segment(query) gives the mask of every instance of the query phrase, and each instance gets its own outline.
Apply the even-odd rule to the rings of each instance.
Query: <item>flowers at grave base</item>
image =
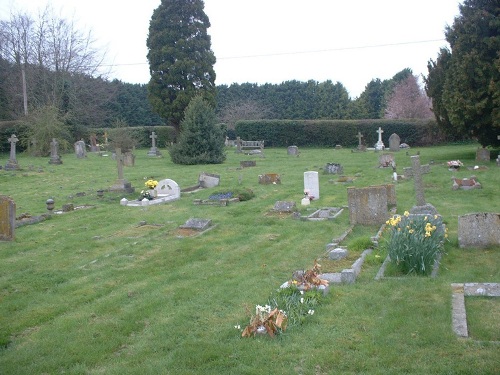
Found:
[[[304,290],[314,289],[315,287],[324,286],[328,286],[329,284],[328,280],[321,279],[317,276],[321,273],[321,265],[315,259],[313,268],[302,272],[295,272],[292,279],[287,283],[297,286],[299,289]]]
[[[244,329],[242,333],[242,337],[249,337],[254,336],[257,334],[263,334],[267,333],[270,337],[274,337],[278,333],[286,330],[287,322],[287,317],[285,312],[276,308],[272,309],[270,305],[260,306],[262,305],[256,305],[255,315],[252,316],[249,324]]]
[[[150,191],[146,190],[142,190],[138,199],[140,201],[144,200],[142,199],[153,200],[154,198]]]
[[[308,189],[304,189],[304,198],[306,198],[310,200],[311,202],[314,198],[315,197],[311,195],[309,190]]]
[[[148,179],[145,183],[145,186],[149,189],[153,189],[158,185],[158,181],[152,179]]]
[[[448,161],[447,164],[449,168],[458,168],[464,165],[463,164],[460,160],[451,160],[453,161]]]
[[[432,216],[422,215],[410,215],[405,212],[404,216],[395,215],[387,221],[386,233],[384,236],[384,245],[388,251],[388,255],[397,268],[404,273],[412,273],[424,275],[429,274],[438,255],[443,249],[444,241],[447,237],[447,230],[444,226],[441,217],[437,215]]]

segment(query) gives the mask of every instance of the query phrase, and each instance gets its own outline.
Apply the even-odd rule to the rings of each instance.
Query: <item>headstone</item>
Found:
[[[308,172],[304,172],[304,191],[308,192],[309,197],[312,197],[312,200],[317,200],[320,198],[319,183],[319,179],[318,172],[314,171],[306,171]]]
[[[15,239],[16,212],[16,206],[14,201],[8,196],[0,195],[0,241],[11,241]]]
[[[346,258],[348,255],[348,250],[346,249],[340,248],[336,248],[334,249],[329,251],[329,259],[332,260],[338,260]]]
[[[5,167],[5,170],[18,170],[19,166],[16,157],[16,144],[19,140],[16,136],[15,134],[12,134],[10,138],[9,137],[8,142],[10,142],[10,155]]]
[[[90,137],[90,151],[93,152],[98,152],[99,150],[99,148],[97,144],[97,138],[95,134],[92,134]]]
[[[379,157],[379,167],[382,168],[391,167],[395,167],[394,155],[392,154],[381,154]]]
[[[198,178],[199,186],[205,188],[210,188],[218,186],[220,182],[220,175],[212,174],[204,172],[200,174]]]
[[[430,168],[428,164],[420,166],[420,162],[419,155],[411,156],[412,167],[404,168],[404,177],[414,177],[414,182],[416,198],[417,206],[423,206],[427,203],[425,202],[424,189],[422,175],[430,172]]]
[[[458,240],[460,248],[471,247],[477,247],[500,246],[500,213],[473,213],[458,217]]]
[[[108,189],[111,191],[120,191],[130,193],[134,192],[136,190],[131,185],[131,183],[124,179],[123,170],[123,161],[124,159],[120,148],[116,148],[115,152],[117,164],[118,178],[115,182],[115,184]]]
[[[186,229],[192,229],[200,231],[206,230],[207,229],[211,226],[212,222],[212,221],[208,219],[192,218],[191,218],[186,221],[186,223],[180,226],[179,227],[179,228]]]
[[[85,158],[86,156],[86,152],[85,143],[83,140],[79,140],[81,141],[78,141],[74,144],[75,152],[77,158]]]
[[[59,155],[58,154],[58,143],[56,139],[54,138],[53,138],[51,143],[50,144],[50,157],[49,164],[62,164],[62,161]]]
[[[133,153],[129,151],[122,154],[123,164],[124,166],[131,167],[135,166],[135,154],[133,154]]]
[[[157,195],[158,198],[165,197],[180,198],[180,189],[178,185],[174,180],[168,179],[162,179],[164,180],[160,180],[155,188]]]
[[[361,151],[366,151],[366,144],[365,146],[362,140],[363,136],[359,131],[357,135],[358,140],[358,144],[357,149]]]
[[[277,201],[274,206],[273,211],[280,212],[292,212],[296,211],[296,203],[292,201]]]
[[[160,156],[161,154],[156,145],[156,140],[157,136],[154,130],[150,136],[150,137],[152,141],[152,146],[147,155],[150,156],[157,157],[155,156]]]
[[[245,161],[240,161],[240,167],[243,168],[252,167],[256,166],[256,161],[252,160],[249,160]]]
[[[389,147],[390,151],[396,152],[399,151],[401,142],[400,139],[400,137],[395,133],[393,133],[389,138]]]
[[[385,146],[382,140],[382,135],[383,131],[380,126],[376,132],[378,133],[378,140],[375,146],[375,149],[378,151],[380,151],[385,149]]]
[[[362,188],[349,187],[347,190],[348,194],[348,202],[350,221],[352,225],[356,224],[367,225],[380,225],[386,222],[389,215],[389,207],[395,203],[396,198],[394,184],[387,185],[373,186]]]
[[[490,150],[489,150],[485,148],[478,148],[476,152],[476,161],[485,161],[489,162],[490,160]]]
[[[279,174],[271,173],[269,174],[260,175],[258,176],[259,180],[259,184],[265,184],[263,185],[272,184],[281,184],[281,177]]]
[[[297,146],[289,146],[287,149],[287,154],[290,155],[297,156],[299,155],[299,151]]]
[[[327,163],[325,167],[324,168],[324,172],[327,174],[342,174],[343,172],[343,166],[337,163]]]

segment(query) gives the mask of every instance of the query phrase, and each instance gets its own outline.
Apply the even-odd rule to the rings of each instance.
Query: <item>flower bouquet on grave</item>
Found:
[[[152,179],[148,179],[145,183],[145,186],[149,189],[155,189],[158,184],[158,181]]]
[[[145,200],[143,199],[152,200],[154,199],[154,197],[150,190],[142,190],[138,199],[140,201]]]
[[[447,163],[449,170],[458,170],[464,164],[459,160],[451,160],[453,161],[448,161]]]
[[[308,189],[304,189],[304,198],[309,199],[311,202],[314,198],[314,196],[310,195],[310,191]]]
[[[249,337],[254,336],[257,334],[267,334],[271,337],[273,337],[278,333],[286,330],[287,321],[287,317],[285,312],[277,308],[271,309],[270,305],[261,306],[256,304],[256,310],[255,314],[251,319],[249,325],[246,326],[242,333],[242,337]]]

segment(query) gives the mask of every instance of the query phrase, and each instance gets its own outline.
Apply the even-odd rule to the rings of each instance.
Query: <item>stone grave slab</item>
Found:
[[[242,168],[255,167],[256,165],[256,161],[254,160],[249,160],[245,161],[240,161],[240,167]]]
[[[281,184],[281,177],[279,174],[273,173],[270,173],[261,175],[258,176],[259,180],[259,184],[265,184],[263,185],[272,184]]]
[[[208,219],[196,218],[189,218],[186,222],[185,224],[179,226],[179,228],[184,229],[192,229],[198,231],[204,231],[208,229],[212,226],[212,220]]]
[[[454,190],[462,189],[463,190],[478,189],[482,188],[481,184],[477,181],[476,177],[471,177],[469,178],[465,178],[461,179],[457,178],[452,178],[453,183],[452,188]]]
[[[394,185],[390,184],[388,185],[373,186],[362,188],[350,187],[347,189],[348,195],[348,202],[350,222],[352,224],[373,225],[379,225],[385,223],[389,215],[390,206],[395,205],[396,196]]]
[[[0,241],[11,241],[15,239],[16,217],[16,205],[13,199],[7,196],[0,195]]]
[[[476,247],[479,248],[491,246],[500,246],[500,213],[482,213],[473,213],[461,216],[458,217],[458,240],[460,248]]]
[[[484,161],[489,162],[490,160],[491,154],[489,149],[483,148],[478,148],[476,151],[476,161]]]
[[[289,146],[287,149],[287,155],[299,156],[299,150],[297,146]]]
[[[273,207],[273,211],[278,212],[282,212],[289,213],[293,212],[297,210],[295,201],[277,201]]]

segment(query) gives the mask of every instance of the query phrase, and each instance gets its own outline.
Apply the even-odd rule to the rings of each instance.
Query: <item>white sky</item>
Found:
[[[280,83],[288,80],[309,81],[307,80],[342,82],[352,98],[358,96],[373,78],[388,79],[404,68],[411,68],[416,75],[427,75],[427,62],[431,59],[435,60],[441,47],[447,46],[443,31],[459,13],[459,0],[211,0],[205,0],[205,11],[212,25],[208,31],[212,39],[212,48],[217,59],[215,66],[216,84],[249,83]],[[111,65],[109,77],[132,83],[147,83],[149,79],[146,42],[152,11],[160,5],[160,0],[0,0],[0,19],[8,19],[11,10],[32,12],[34,15],[49,2],[61,17],[75,20],[79,28],[92,31],[98,45],[108,49],[107,63]]]

